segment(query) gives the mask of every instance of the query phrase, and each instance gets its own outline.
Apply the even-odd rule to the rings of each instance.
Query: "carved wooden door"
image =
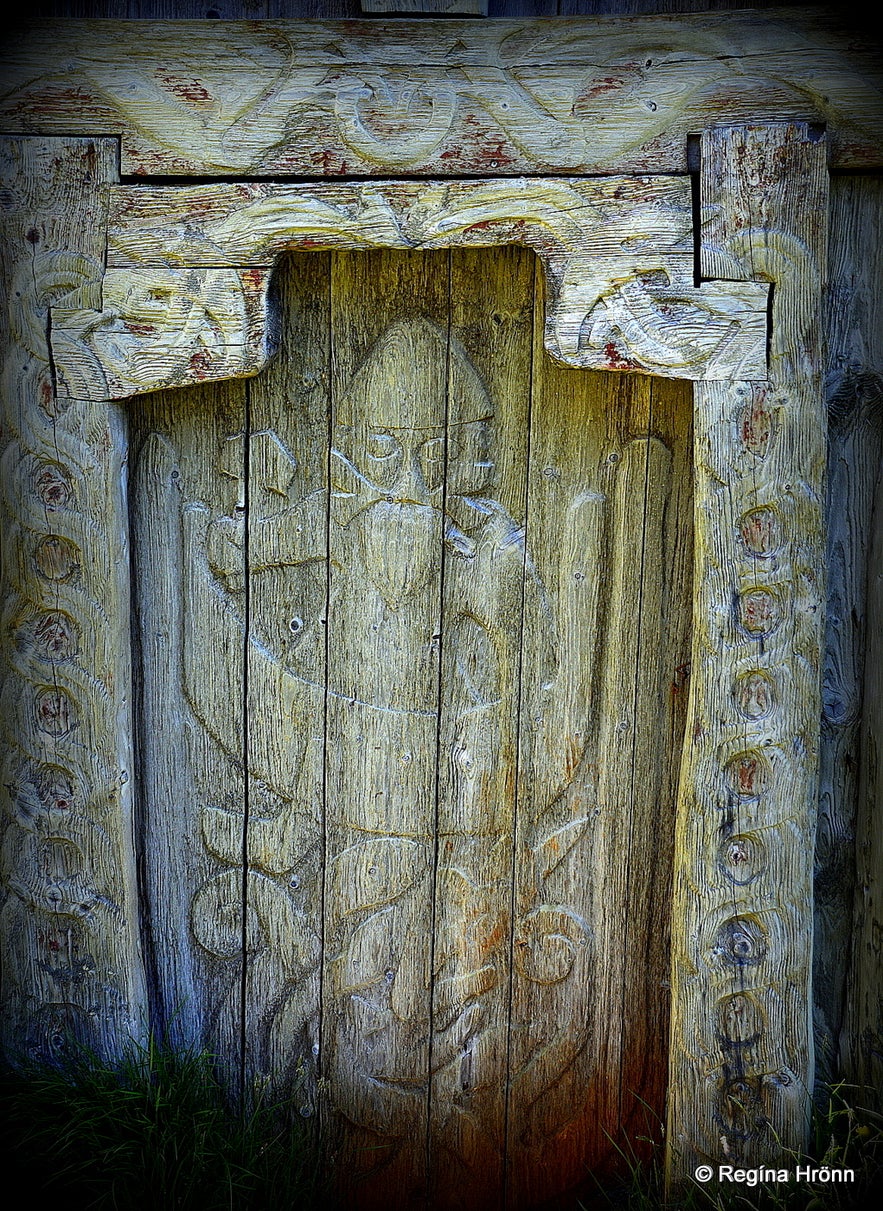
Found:
[[[685,57],[676,26],[500,24],[486,47],[467,22],[410,31],[426,60],[361,26],[235,26],[219,59],[215,36],[183,49],[156,26],[123,56],[111,27],[84,25],[68,45],[49,30],[18,55],[4,105],[4,1047],[44,1055],[72,1032],[113,1057],[150,1025],[212,1048],[234,1084],[297,1088],[357,1205],[531,1205],[597,1172],[611,1141],[666,1098],[666,1152],[673,1180],[700,1162],[780,1157],[782,1145],[800,1147],[812,1085],[811,864],[819,743],[825,441],[820,349],[828,213],[825,140],[807,123],[804,30],[782,50],[778,26],[756,35],[752,14]],[[871,101],[840,74],[843,43],[812,33],[834,166],[878,164]],[[267,285],[274,272],[281,355],[269,364]],[[733,81],[739,125],[717,127]]]
[[[676,762],[684,718],[691,572],[690,393],[685,384],[642,377],[626,383],[554,364],[542,346],[542,280],[533,252],[511,246],[500,250],[299,254],[279,274],[284,335],[278,361],[250,384],[152,396],[138,406],[134,501],[140,634],[149,939],[156,995],[169,1028],[244,1066],[246,1079],[301,1084],[304,1114],[319,1110],[340,1167],[362,1201],[408,1205],[429,1185],[438,1206],[495,1206],[507,1184],[518,1205],[570,1186],[611,1152],[610,1135],[663,1111],[665,1072],[645,1059],[667,1032],[667,941]]]

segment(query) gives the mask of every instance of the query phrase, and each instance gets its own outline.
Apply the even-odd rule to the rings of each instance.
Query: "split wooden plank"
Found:
[[[226,1084],[237,1097],[240,1091],[243,1024],[243,860],[246,813],[244,660],[246,635],[245,558],[243,550],[245,386],[237,382],[145,396],[132,406],[133,517],[135,544],[133,568],[139,682],[138,713],[143,854],[143,932],[146,939],[155,1028],[175,1044],[211,1051]]]
[[[861,935],[862,906],[853,920],[856,886],[856,810],[862,758],[860,736],[868,629],[867,586],[874,494],[883,445],[883,353],[878,336],[883,326],[883,182],[872,178],[836,177],[831,181],[830,280],[828,295],[828,359],[826,381],[829,410],[828,501],[828,599],[821,749],[819,816],[816,840],[814,971],[813,980],[818,1080],[862,1083],[853,1065],[863,1044],[843,1006],[863,999],[847,981],[853,939]],[[873,974],[868,976],[871,986],[882,978]]]
[[[437,468],[445,433],[449,307],[448,253],[336,254],[332,278],[332,442],[330,468],[325,935],[325,965],[321,1045],[333,1119],[330,1146],[349,1201],[360,1207],[386,1206],[426,1191],[427,1167],[438,724],[442,598],[443,480]]]
[[[245,991],[245,1065],[247,1079],[297,1098],[301,1114],[310,1118],[317,1108],[324,859],[324,803],[328,469],[331,264],[326,254],[287,261],[278,272],[277,305],[282,327],[280,357],[249,386],[247,449],[248,654],[246,672],[249,796],[246,847],[246,911],[255,933],[247,939],[248,973]]]
[[[534,258],[526,249],[451,252],[451,331],[449,347],[447,433],[444,504],[446,533],[443,562],[442,681],[439,726],[439,769],[433,982],[432,1081],[430,1095],[430,1188],[437,1207],[486,1209],[502,1206],[506,1120],[513,835],[515,823],[523,608],[535,617],[543,599],[525,547],[524,530],[531,379]]]
[[[98,21],[42,22],[16,40],[6,53],[0,120],[10,132],[63,133],[73,128],[120,137],[122,172],[134,175],[344,176],[351,175],[515,175],[536,173],[687,172],[686,137],[727,115],[736,123],[774,115],[781,119],[827,123],[833,134],[834,166],[843,169],[883,165],[879,47],[869,35],[857,40],[838,12],[796,9],[576,19],[559,22],[446,20],[443,25],[422,21],[225,23],[223,40],[210,22],[128,22],[123,26]]]
[[[769,381],[696,386],[696,591],[691,700],[678,815],[673,923],[673,1006],[668,1137],[670,1179],[681,1180],[699,1161],[774,1162],[805,1141],[813,1073],[810,976],[812,935],[811,880],[817,792],[824,581],[823,517],[825,436],[820,335],[822,281],[826,270],[827,184],[824,141],[803,125],[769,125],[708,131],[702,145],[702,273],[719,277],[763,276],[775,283]]]
[[[2,701],[5,739],[2,941],[4,1047],[10,1060],[61,1058],[73,1039],[113,1059],[146,1029],[146,999],[139,939],[134,848],[128,530],[125,490],[125,422],[106,400],[106,383],[97,372],[83,397],[73,402],[56,394],[49,316],[52,305],[100,309],[108,185],[115,176],[115,144],[107,139],[9,138],[0,147],[7,207],[3,214],[2,266],[7,292],[2,314],[4,344],[2,364],[4,579],[9,591],[5,606]]]

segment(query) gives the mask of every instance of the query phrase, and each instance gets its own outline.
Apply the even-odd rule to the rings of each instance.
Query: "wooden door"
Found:
[[[257,379],[144,397],[134,409],[134,575],[141,660],[140,734],[147,955],[156,1018],[173,1036],[213,1048],[231,1082],[298,1090],[305,1116],[314,1116],[354,1205],[466,1207],[526,1206],[572,1187],[611,1159],[619,1129],[650,1134],[663,1112],[668,1005],[668,929],[674,802],[688,678],[691,560],[690,384],[574,370],[553,363],[543,349],[543,280],[532,251],[512,247],[439,252],[303,253],[290,257],[275,278],[283,324],[280,357]]]

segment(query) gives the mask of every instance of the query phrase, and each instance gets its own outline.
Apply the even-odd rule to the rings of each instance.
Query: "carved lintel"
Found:
[[[55,314],[56,353],[66,390],[76,394],[85,356],[104,373],[111,399],[161,387],[258,373],[269,355],[267,303],[268,266],[287,250],[391,248],[436,250],[520,243],[536,250],[546,275],[545,347],[562,364],[583,369],[628,370],[668,377],[707,381],[766,375],[768,285],[754,282],[710,282],[694,287],[692,260],[692,206],[688,181],[675,177],[550,180],[292,185],[236,185],[114,190],[104,311],[100,316]]]
[[[883,137],[879,101],[879,50],[867,36],[859,43],[833,14],[796,7],[767,14],[756,11],[529,21],[224,22],[224,39],[206,22],[127,22],[124,42],[118,25],[101,21],[41,22],[10,45],[4,57],[5,96],[0,102],[4,130],[64,133],[75,127],[121,138],[121,171],[134,175],[344,176],[413,173],[454,177],[552,172],[686,172],[686,136],[728,114],[736,122],[770,116],[826,122],[834,134],[833,160],[838,169],[879,167],[883,161]]]

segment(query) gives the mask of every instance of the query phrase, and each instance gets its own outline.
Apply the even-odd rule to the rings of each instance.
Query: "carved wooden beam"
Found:
[[[753,282],[693,284],[692,211],[689,181],[676,177],[565,180],[289,185],[215,185],[180,188],[116,187],[113,192],[104,312],[88,314],[57,310],[53,317],[53,345],[62,389],[76,394],[85,375],[100,374],[112,399],[160,387],[257,373],[271,351],[267,297],[270,265],[288,249],[431,249],[520,243],[536,249],[546,272],[545,347],[557,361],[576,368],[634,370],[666,377],[715,380],[766,375],[767,285]]]
[[[413,173],[438,176],[687,171],[686,136],[727,117],[736,124],[771,117],[825,123],[831,133],[832,164],[841,169],[883,166],[880,46],[845,29],[837,10],[796,9],[554,21],[225,22],[222,40],[216,22],[43,22],[7,48],[0,119],[8,132],[65,133],[75,129],[120,137],[123,175],[333,176]]]
[[[738,279],[756,275],[774,283],[770,371],[767,380],[695,385],[695,599],[691,699],[686,731],[675,852],[675,897],[672,916],[673,994],[668,1138],[671,1179],[688,1177],[697,1163],[780,1164],[784,1150],[804,1145],[813,1080],[813,1044],[811,1024],[812,879],[821,705],[820,689],[825,567],[823,520],[826,436],[820,315],[827,250],[827,180],[824,142],[802,125],[772,125],[709,131],[702,141],[702,271],[708,275]]]
[[[124,416],[108,402],[99,377],[74,399],[59,393],[50,345],[50,310],[57,305],[101,313],[108,181],[114,178],[116,149],[111,139],[11,139],[0,143],[6,200],[2,236],[8,304],[3,308],[2,419],[3,437],[4,582],[10,589],[4,604],[2,716],[6,758],[1,783],[6,823],[3,841],[3,1027],[6,1056],[57,1055],[71,1037],[110,1055],[145,1027],[145,992],[139,946],[132,830],[132,734]]]

